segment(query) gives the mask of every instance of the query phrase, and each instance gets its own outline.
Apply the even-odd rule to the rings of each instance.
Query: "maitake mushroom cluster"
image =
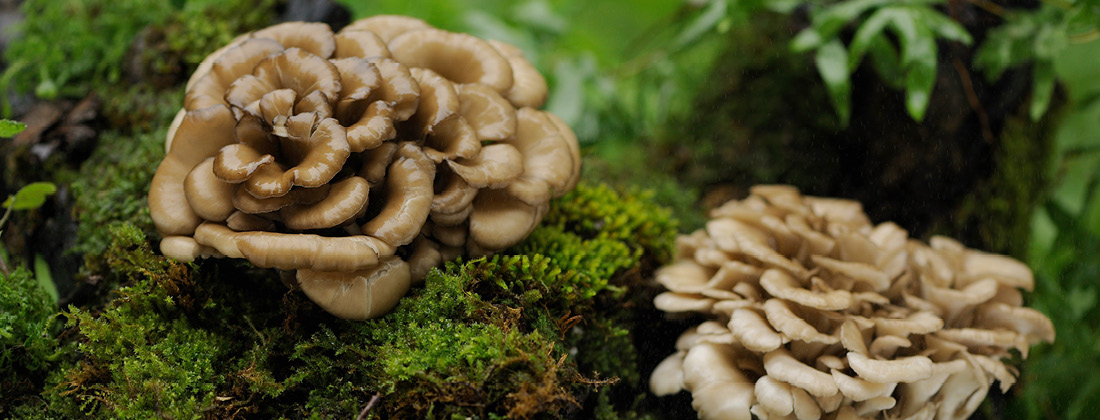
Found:
[[[650,379],[651,390],[661,396],[689,390],[700,419],[863,419],[965,419],[980,405],[995,379],[1004,393],[1014,382],[1018,371],[1002,362],[1013,348],[1025,357],[1031,344],[1055,339],[1051,321],[1038,311],[1022,307],[1021,289],[1031,290],[1034,276],[1025,265],[1008,257],[978,252],[945,237],[934,237],[928,245],[908,238],[908,233],[893,223],[871,224],[857,202],[801,196],[796,189],[785,186],[757,186],[745,200],[728,202],[714,211],[705,229],[678,238],[678,261],[657,271],[657,280],[669,290],[655,298],[656,307],[669,312],[694,312],[708,315],[711,319],[685,332],[676,343],[677,352],[657,366]]]
[[[325,23],[284,23],[242,36],[205,59],[187,84],[185,104],[167,134],[167,154],[155,173],[148,202],[164,254],[187,262],[201,256],[244,258],[257,266],[294,270],[304,293],[331,313],[348,319],[364,319],[384,313],[433,266],[462,254],[481,255],[506,248],[524,239],[541,221],[551,199],[574,187],[580,170],[579,148],[572,130],[556,116],[539,110],[548,92],[545,80],[515,46],[437,29],[418,19],[398,16],[377,16],[357,21],[335,34]]]

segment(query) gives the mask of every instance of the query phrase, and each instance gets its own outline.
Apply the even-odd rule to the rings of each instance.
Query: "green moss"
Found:
[[[5,51],[5,60],[11,64],[9,74],[13,87],[23,91],[34,90],[39,97],[51,98],[58,95],[80,97],[95,89],[120,84],[125,76],[157,82],[166,81],[169,86],[185,77],[205,55],[232,39],[237,34],[264,26],[273,21],[275,1],[175,0],[26,0],[21,8],[27,19],[19,26],[23,36],[15,39]]]
[[[668,262],[676,235],[677,221],[673,219],[669,210],[656,204],[653,192],[648,190],[636,190],[623,195],[605,184],[593,185],[582,185],[566,194],[546,217],[542,223],[585,238],[601,238],[621,242],[632,248],[641,250],[647,257],[655,258],[657,263]],[[531,240],[537,240],[538,235],[533,235]]]
[[[161,22],[150,26],[138,38],[145,46],[134,59],[136,68],[155,84],[166,86],[188,77],[206,56],[232,41],[237,35],[268,26],[274,23],[277,0],[239,1],[209,0],[191,0],[185,2],[180,10]]]
[[[0,273],[0,417],[7,417],[5,407],[15,406],[15,402],[30,399],[40,386],[46,374],[61,353],[56,336],[58,329],[56,323],[52,322],[56,309],[54,302],[39,285],[29,270],[19,267],[7,275]]]
[[[196,418],[213,404],[215,386],[224,380],[215,374],[217,362],[230,346],[216,334],[193,327],[184,313],[195,310],[193,270],[184,265],[153,254],[142,231],[131,225],[115,224],[109,230],[113,238],[107,261],[114,274],[129,284],[117,290],[117,297],[102,312],[94,313],[85,309],[70,307],[66,314],[69,324],[79,334],[78,347],[83,356],[50,380],[55,382],[45,395],[52,409],[70,417],[123,418],[145,418],[151,413],[178,418]]]
[[[146,195],[158,162],[163,158],[165,129],[126,135],[115,130],[101,134],[100,145],[75,175],[70,185],[75,199],[74,215],[77,220],[77,246],[75,251],[85,253],[93,265],[97,264],[94,260],[103,254],[109,246],[111,233],[103,227],[115,222],[127,222],[149,233],[153,232],[146,199]]]
[[[629,402],[639,379],[631,311],[638,309],[643,261],[657,261],[668,255],[675,227],[665,210],[653,207],[644,196],[621,195],[606,187],[580,184],[576,192],[555,201],[548,216],[549,224],[536,230],[527,241],[502,255],[455,263],[431,271],[423,286],[414,288],[389,315],[363,323],[334,320],[301,295],[271,280],[272,272],[233,261],[209,261],[193,266],[172,262],[152,252],[142,228],[125,222],[109,225],[110,244],[102,263],[113,279],[126,285],[101,313],[72,307],[68,314],[83,356],[52,376],[44,396],[50,413],[70,417],[138,417],[154,415],[279,418],[347,417],[356,415],[375,394],[381,401],[374,411],[401,418],[558,418],[596,405],[604,390],[622,386]],[[631,413],[632,406],[615,407],[605,401],[603,411]]]
[[[27,0],[21,6],[26,19],[20,26],[23,36],[14,40],[5,52],[5,59],[12,64],[14,87],[23,91],[34,89],[39,96],[52,97],[59,94],[67,96],[83,96],[94,84],[115,83],[122,78],[122,62],[133,38],[144,26],[165,19],[170,8],[152,4],[143,0]]]

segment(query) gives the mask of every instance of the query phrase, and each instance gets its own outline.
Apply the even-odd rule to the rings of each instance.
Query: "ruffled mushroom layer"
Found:
[[[703,313],[711,319],[685,332],[676,343],[677,351],[659,364],[651,375],[650,388],[658,396],[686,390],[692,393],[693,405],[702,419],[798,418],[805,419],[965,419],[979,406],[995,379],[1005,393],[1014,382],[1018,371],[1001,361],[1015,351],[1025,358],[1030,345],[1055,339],[1051,321],[1039,312],[1022,306],[1021,289],[1032,290],[1033,274],[1024,264],[1010,258],[969,249],[951,239],[935,236],[928,245],[909,238],[907,232],[893,223],[871,224],[857,202],[802,196],[796,189],[784,186],[756,186],[747,199],[730,202],[713,211],[705,229],[678,238],[677,261],[656,271],[657,281],[669,290],[655,297],[655,306],[669,313]]]
[[[355,22],[336,34],[323,23],[289,22],[241,36],[206,59],[188,82],[184,104],[166,138],[167,155],[156,171],[149,195],[150,210],[166,256],[186,261],[209,256],[244,258],[257,266],[296,270],[300,286],[311,299],[337,316],[352,319],[372,318],[387,312],[408,289],[444,260],[461,255],[482,255],[510,247],[525,238],[541,221],[550,200],[573,188],[579,175],[580,159],[576,136],[557,116],[538,110],[548,93],[544,79],[514,46],[436,29],[420,20],[399,16],[376,16]]]

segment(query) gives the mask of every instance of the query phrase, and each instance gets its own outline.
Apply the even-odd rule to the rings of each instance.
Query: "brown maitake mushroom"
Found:
[[[166,138],[167,154],[154,175],[148,203],[165,255],[185,261],[208,256],[244,258],[257,266],[293,270],[304,293],[335,316],[362,320],[383,314],[433,266],[459,255],[480,255],[504,249],[524,239],[540,222],[551,198],[562,195],[576,184],[581,160],[575,135],[557,116],[537,110],[546,98],[546,82],[516,47],[437,29],[418,19],[398,16],[377,16],[357,21],[338,33],[321,23],[284,23],[241,36],[206,59],[188,82],[185,102]]]
[[[977,408],[995,379],[1004,393],[1015,381],[1017,370],[1001,361],[1014,349],[1025,358],[1030,345],[1055,339],[1051,321],[1038,311],[1022,307],[1021,289],[1032,290],[1033,273],[1019,261],[970,249],[953,240],[935,236],[929,245],[908,238],[908,233],[893,223],[870,224],[858,202],[802,196],[795,188],[784,186],[757,186],[745,200],[732,201],[714,210],[705,228],[677,239],[678,260],[656,272],[657,281],[669,290],[655,298],[656,307],[671,313],[700,312],[710,319],[682,334],[676,344],[677,351],[657,366],[650,379],[651,391],[662,396],[686,390],[692,393],[694,407],[702,419],[915,419],[965,419]]]

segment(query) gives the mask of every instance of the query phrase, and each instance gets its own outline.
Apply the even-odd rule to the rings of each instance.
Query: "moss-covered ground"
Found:
[[[346,322],[330,317],[296,291],[286,290],[273,270],[258,270],[235,261],[174,262],[154,253],[145,232],[131,223],[118,222],[105,229],[111,241],[103,262],[108,276],[122,285],[103,308],[68,307],[59,317],[66,320],[63,341],[48,327],[54,316],[49,302],[33,294],[14,301],[20,290],[3,290],[5,308],[20,308],[19,319],[41,322],[16,325],[23,329],[5,334],[28,342],[23,347],[5,346],[4,359],[26,371],[3,370],[23,378],[37,378],[48,371],[38,395],[33,384],[15,389],[10,414],[68,418],[231,417],[294,418],[355,416],[375,395],[381,399],[372,412],[404,418],[551,418],[595,415],[611,419],[632,409],[599,397],[608,389],[618,386],[641,395],[632,331],[640,312],[647,308],[643,271],[667,259],[676,229],[667,211],[656,210],[647,199],[617,193],[606,186],[585,185],[555,202],[545,225],[512,251],[492,257],[451,263],[430,273],[423,287],[415,288],[390,315],[366,322]],[[12,274],[18,288],[34,287],[24,270]],[[79,351],[57,355],[63,343],[74,343]]]

